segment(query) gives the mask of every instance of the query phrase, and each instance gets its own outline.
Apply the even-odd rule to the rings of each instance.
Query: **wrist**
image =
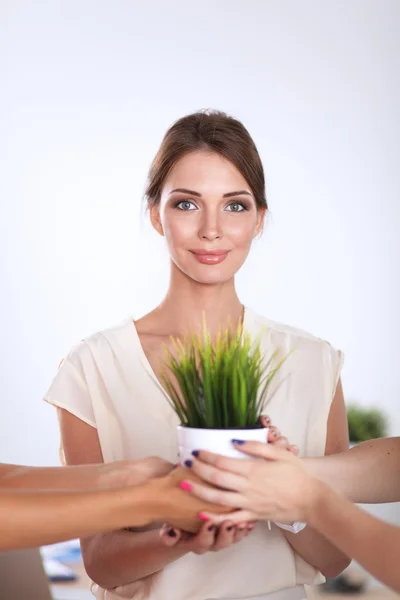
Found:
[[[328,499],[330,488],[325,483],[314,477],[310,482],[309,493],[307,496],[307,503],[305,507],[305,521],[312,527],[315,522],[319,519],[319,516]]]
[[[162,496],[153,481],[149,481],[138,485],[126,487],[118,490],[118,514],[119,522],[118,526],[124,528],[134,527],[135,528],[147,526],[151,523],[159,521],[162,514]]]

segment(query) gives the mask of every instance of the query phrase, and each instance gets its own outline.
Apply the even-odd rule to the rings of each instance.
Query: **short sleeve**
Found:
[[[87,384],[81,355],[84,350],[85,343],[83,343],[71,351],[65,359],[60,363],[58,371],[44,397],[45,401],[55,406],[66,410],[84,422],[96,428],[96,423],[92,403]]]
[[[328,371],[330,379],[331,399],[334,397],[336,390],[341,374],[342,369],[344,362],[344,353],[340,350],[336,349],[327,343],[328,355],[329,367]]]

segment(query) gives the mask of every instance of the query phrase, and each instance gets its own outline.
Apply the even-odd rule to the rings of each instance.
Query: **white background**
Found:
[[[161,299],[167,282],[167,260],[162,241],[153,233],[143,212],[142,195],[148,167],[169,124],[197,108],[211,107],[224,110],[242,120],[254,138],[265,165],[272,218],[237,281],[243,302],[269,317],[310,331],[346,351],[343,381],[346,399],[383,407],[390,417],[391,433],[400,435],[399,209],[400,3],[396,0],[266,0],[147,1],[2,1],[0,9],[0,147],[1,357],[0,460],[44,465],[58,463],[58,431],[54,410],[40,401],[63,355],[85,335],[148,310]]]

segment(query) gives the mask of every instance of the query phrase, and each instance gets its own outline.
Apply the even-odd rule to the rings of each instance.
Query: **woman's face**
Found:
[[[196,151],[186,155],[176,163],[166,180],[163,187],[159,206],[151,208],[151,219],[154,226],[165,237],[171,257],[176,266],[190,278],[200,283],[215,284],[230,280],[241,267],[247,256],[254,238],[261,230],[265,212],[258,209],[253,195],[249,186],[244,178],[233,164],[218,154],[205,151]]]

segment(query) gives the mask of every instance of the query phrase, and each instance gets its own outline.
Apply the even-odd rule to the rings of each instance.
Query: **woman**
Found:
[[[242,306],[235,289],[235,275],[245,261],[253,241],[262,230],[267,207],[263,167],[253,140],[241,123],[219,112],[193,114],[179,120],[168,130],[150,170],[146,196],[153,228],[165,239],[171,261],[170,284],[164,300],[151,312],[135,322],[131,319],[119,326],[97,334],[85,340],[67,356],[45,399],[58,407],[64,451],[68,465],[157,455],[174,463],[177,457],[176,428],[178,421],[168,402],[160,377],[163,367],[163,345],[170,343],[170,336],[179,337],[200,327],[204,313],[212,336],[229,323],[236,325],[242,321],[245,329],[255,336],[262,333],[262,344],[268,354],[277,347],[294,351],[281,370],[278,389],[268,404],[268,412],[304,455],[315,456],[343,451],[348,445],[347,424],[340,379],[342,355],[326,343],[300,331],[273,323]],[[217,528],[214,523],[205,523],[198,536],[174,539],[175,531],[165,528],[127,533],[119,531],[82,540],[82,549],[88,575],[98,584],[93,587],[96,597],[109,600],[122,598],[172,600],[258,597],[290,600],[304,597],[303,585],[322,581],[320,572],[330,576],[340,572],[348,563],[347,557],[309,527],[297,535],[274,526],[235,524],[227,520]]]
[[[247,460],[239,461],[217,456],[207,452],[196,452],[191,467],[195,473],[208,482],[217,483],[227,491],[206,487],[189,479],[182,482],[182,488],[205,500],[227,506],[244,508],[231,516],[232,521],[239,522],[245,519],[255,519],[293,521],[298,520],[307,522],[314,530],[318,531],[382,582],[400,593],[400,572],[398,568],[398,558],[400,546],[400,528],[380,521],[353,504],[348,498],[354,502],[375,503],[400,501],[400,437],[368,441],[346,452],[329,457],[302,460],[283,450],[262,444],[245,442],[235,445],[245,453],[266,459],[262,461]],[[202,519],[220,521],[227,516],[202,513]]]

